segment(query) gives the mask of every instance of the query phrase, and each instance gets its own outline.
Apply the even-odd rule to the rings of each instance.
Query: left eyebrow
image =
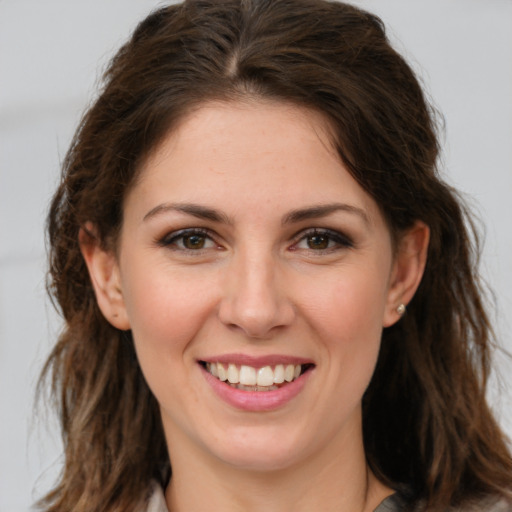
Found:
[[[204,220],[208,220],[221,223],[231,224],[231,220],[223,213],[215,209],[200,205],[188,203],[166,203],[156,206],[143,216],[143,221],[146,221],[154,217],[167,212],[178,212],[190,215]]]
[[[356,215],[362,219],[366,225],[370,225],[370,220],[364,209],[349,204],[341,203],[332,203],[330,204],[326,204],[316,205],[301,209],[294,210],[285,215],[282,220],[282,225],[297,223],[306,220],[315,219],[327,216],[338,211],[341,211]]]

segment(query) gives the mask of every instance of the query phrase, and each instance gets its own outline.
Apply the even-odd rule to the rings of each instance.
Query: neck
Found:
[[[254,512],[264,510],[268,512],[304,512],[314,510],[345,512],[372,512],[385,497],[393,492],[377,480],[368,468],[361,437],[357,443],[352,439],[339,450],[332,446],[324,453],[318,453],[289,467],[263,471],[237,467],[224,463],[213,457],[205,457],[204,452],[194,453],[194,447],[189,445],[185,450],[171,450],[173,475],[166,492],[166,502],[170,512],[183,512],[213,510]]]

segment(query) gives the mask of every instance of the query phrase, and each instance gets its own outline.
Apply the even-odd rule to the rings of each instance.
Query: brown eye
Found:
[[[315,228],[302,234],[302,237],[293,246],[293,250],[305,250],[315,252],[319,255],[325,252],[331,252],[341,250],[345,250],[354,247],[354,244],[348,236],[340,232],[328,229],[317,229]]]
[[[307,244],[308,248],[315,250],[323,250],[329,247],[330,240],[329,236],[322,234],[315,234],[307,237]]]
[[[159,244],[164,247],[179,251],[189,251],[189,253],[198,252],[198,254],[202,250],[214,249],[217,245],[210,235],[206,232],[196,229],[185,229],[171,233],[160,240]]]
[[[195,250],[204,248],[206,239],[204,235],[196,234],[192,234],[194,235],[183,236],[182,241],[183,239],[183,245],[186,249]]]

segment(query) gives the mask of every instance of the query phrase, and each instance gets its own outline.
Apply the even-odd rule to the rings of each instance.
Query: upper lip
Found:
[[[246,354],[235,353],[210,356],[199,360],[204,362],[241,365],[250,366],[256,368],[261,368],[267,366],[274,366],[280,364],[286,365],[291,364],[295,365],[312,364],[314,362],[310,359],[294,356],[277,354],[272,354],[260,356],[254,356]]]

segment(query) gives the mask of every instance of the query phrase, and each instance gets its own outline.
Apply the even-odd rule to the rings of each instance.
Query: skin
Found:
[[[422,276],[428,239],[428,228],[419,222],[393,247],[389,230],[376,203],[353,179],[330,145],[327,124],[320,114],[288,105],[259,102],[208,104],[190,114],[159,146],[144,164],[140,179],[125,199],[123,224],[116,254],[105,251],[81,231],[82,248],[103,314],[116,328],[132,330],[140,366],[159,403],[174,474],[165,496],[170,511],[221,510],[308,511],[312,510],[371,511],[391,492],[372,475],[366,464],[362,436],[361,400],[373,373],[379,351],[382,328],[400,320],[396,307],[411,300]],[[198,363],[228,352],[257,356],[278,354],[305,358],[315,363],[300,394],[276,410],[260,412],[240,410],[226,403],[213,392]],[[181,229],[203,229],[195,238],[180,238]],[[338,205],[334,210],[311,214],[311,207]],[[204,217],[204,207],[215,211],[218,218]]]

